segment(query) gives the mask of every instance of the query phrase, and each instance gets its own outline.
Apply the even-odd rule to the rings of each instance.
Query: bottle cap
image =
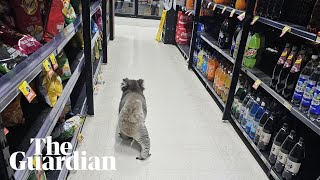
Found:
[[[304,140],[301,136],[299,139],[299,142],[304,142]]]
[[[317,55],[312,55],[312,57],[310,58],[314,59],[318,59],[319,56]]]
[[[265,102],[262,102],[261,105],[263,108],[265,106]]]
[[[256,99],[257,102],[260,102],[260,98],[258,96]]]
[[[295,136],[296,134],[297,133],[293,130],[291,130],[290,135]]]
[[[283,128],[288,128],[288,124],[286,123],[284,123],[283,126]]]

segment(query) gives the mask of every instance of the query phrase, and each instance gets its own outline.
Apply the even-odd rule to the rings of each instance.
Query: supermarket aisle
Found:
[[[109,56],[109,64],[103,68],[103,78],[106,84],[98,86],[99,90],[95,98],[95,116],[87,118],[83,131],[84,140],[77,150],[86,151],[88,156],[116,156],[117,171],[84,171],[72,172],[69,178],[70,180],[105,179],[160,179],[224,179],[255,180],[267,179],[265,174],[236,133],[230,124],[221,121],[221,112],[201,83],[193,72],[188,70],[185,61],[175,46],[165,45],[154,40],[157,29],[149,20],[144,20],[144,27],[139,26],[140,23],[131,23],[140,20],[130,19],[130,26],[121,24],[116,26],[116,36],[114,41],[110,43]],[[137,147],[134,142],[131,148],[131,141],[122,141],[118,136],[116,131],[118,107],[121,95],[120,84],[125,77],[132,78],[144,78],[146,88],[145,95],[147,100],[148,112],[146,123],[151,139],[151,157],[145,161],[138,161],[134,158],[138,155]],[[127,20],[117,18],[116,24]]]

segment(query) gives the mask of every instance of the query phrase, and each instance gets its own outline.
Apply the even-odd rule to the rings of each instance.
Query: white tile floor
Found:
[[[99,90],[95,98],[95,116],[87,118],[83,131],[84,140],[77,149],[81,151],[87,151],[88,156],[115,156],[117,171],[84,171],[72,172],[69,177],[70,180],[107,179],[146,179],[150,180],[189,179],[228,180],[226,179],[252,180],[268,179],[259,165],[236,133],[231,124],[222,122],[221,117],[222,113],[193,72],[188,70],[182,56],[175,46],[158,43],[154,40],[157,29],[150,20],[141,20],[117,18],[116,23],[122,21],[115,27],[116,35],[115,40],[110,43],[109,52],[109,64],[103,68],[103,78],[106,84],[98,86]],[[139,153],[135,144],[131,148],[131,142],[121,140],[117,135],[116,129],[117,123],[118,104],[121,96],[120,85],[122,78],[144,78],[146,88],[145,95],[147,100],[148,112],[146,123],[151,139],[151,157],[145,161],[137,161],[135,158]],[[143,21],[152,25],[138,26]],[[124,21],[130,21],[132,25],[124,25]]]

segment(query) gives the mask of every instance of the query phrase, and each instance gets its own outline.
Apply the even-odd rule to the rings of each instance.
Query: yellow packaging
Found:
[[[62,80],[61,80],[60,76],[55,73],[53,74],[51,78],[46,74],[42,73],[40,78],[42,83],[40,87],[39,88],[40,92],[44,98],[47,104],[51,107],[53,107],[56,103],[59,96],[61,96],[61,94],[63,90]]]

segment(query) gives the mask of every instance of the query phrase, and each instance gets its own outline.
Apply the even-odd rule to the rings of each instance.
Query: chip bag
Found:
[[[27,58],[27,55],[26,55],[15,49],[0,42],[0,72],[4,74],[8,72],[25,59]]]
[[[8,45],[18,50],[22,53],[28,55],[29,55],[38,50],[42,45],[33,37],[29,35],[24,35],[17,32],[7,26],[1,25],[0,26],[0,41],[4,42],[3,43]]]
[[[70,78],[72,74],[71,73],[69,62],[67,57],[65,53],[63,52],[65,51],[61,51],[57,56],[56,58],[59,66],[57,70],[57,74],[61,77],[62,81],[64,81]]]
[[[14,14],[15,16],[15,20],[16,28],[23,33],[28,34],[29,34],[39,41],[40,41],[43,35],[43,24],[40,9],[40,5],[39,0],[10,0],[10,4],[13,9]]]
[[[70,24],[71,23],[76,19],[76,15],[74,10],[70,2],[70,0],[63,0],[63,7],[62,12],[64,16],[66,25]]]
[[[63,2],[60,0],[52,0],[50,4],[48,9],[47,16],[45,24],[45,32],[43,37],[43,41],[48,42],[61,31],[64,27],[64,16],[62,12],[63,6]]]
[[[53,74],[51,78],[49,76],[44,70],[39,77],[40,77],[40,80],[41,84],[39,88],[40,93],[44,98],[47,104],[51,107],[53,107],[56,103],[58,98],[61,94],[63,90],[62,80],[61,79],[59,75],[55,74]]]
[[[80,127],[84,120],[84,117],[80,116],[81,115],[76,115],[71,118],[66,120],[65,122],[60,124],[54,129],[52,134],[51,135],[54,140],[62,140],[60,141],[66,140],[74,136],[75,131]]]
[[[17,125],[21,125],[25,124],[25,118],[23,117],[23,113],[21,107],[20,101],[21,97],[22,96],[18,95],[1,113],[2,120],[3,124],[3,126],[8,127],[16,126]]]

